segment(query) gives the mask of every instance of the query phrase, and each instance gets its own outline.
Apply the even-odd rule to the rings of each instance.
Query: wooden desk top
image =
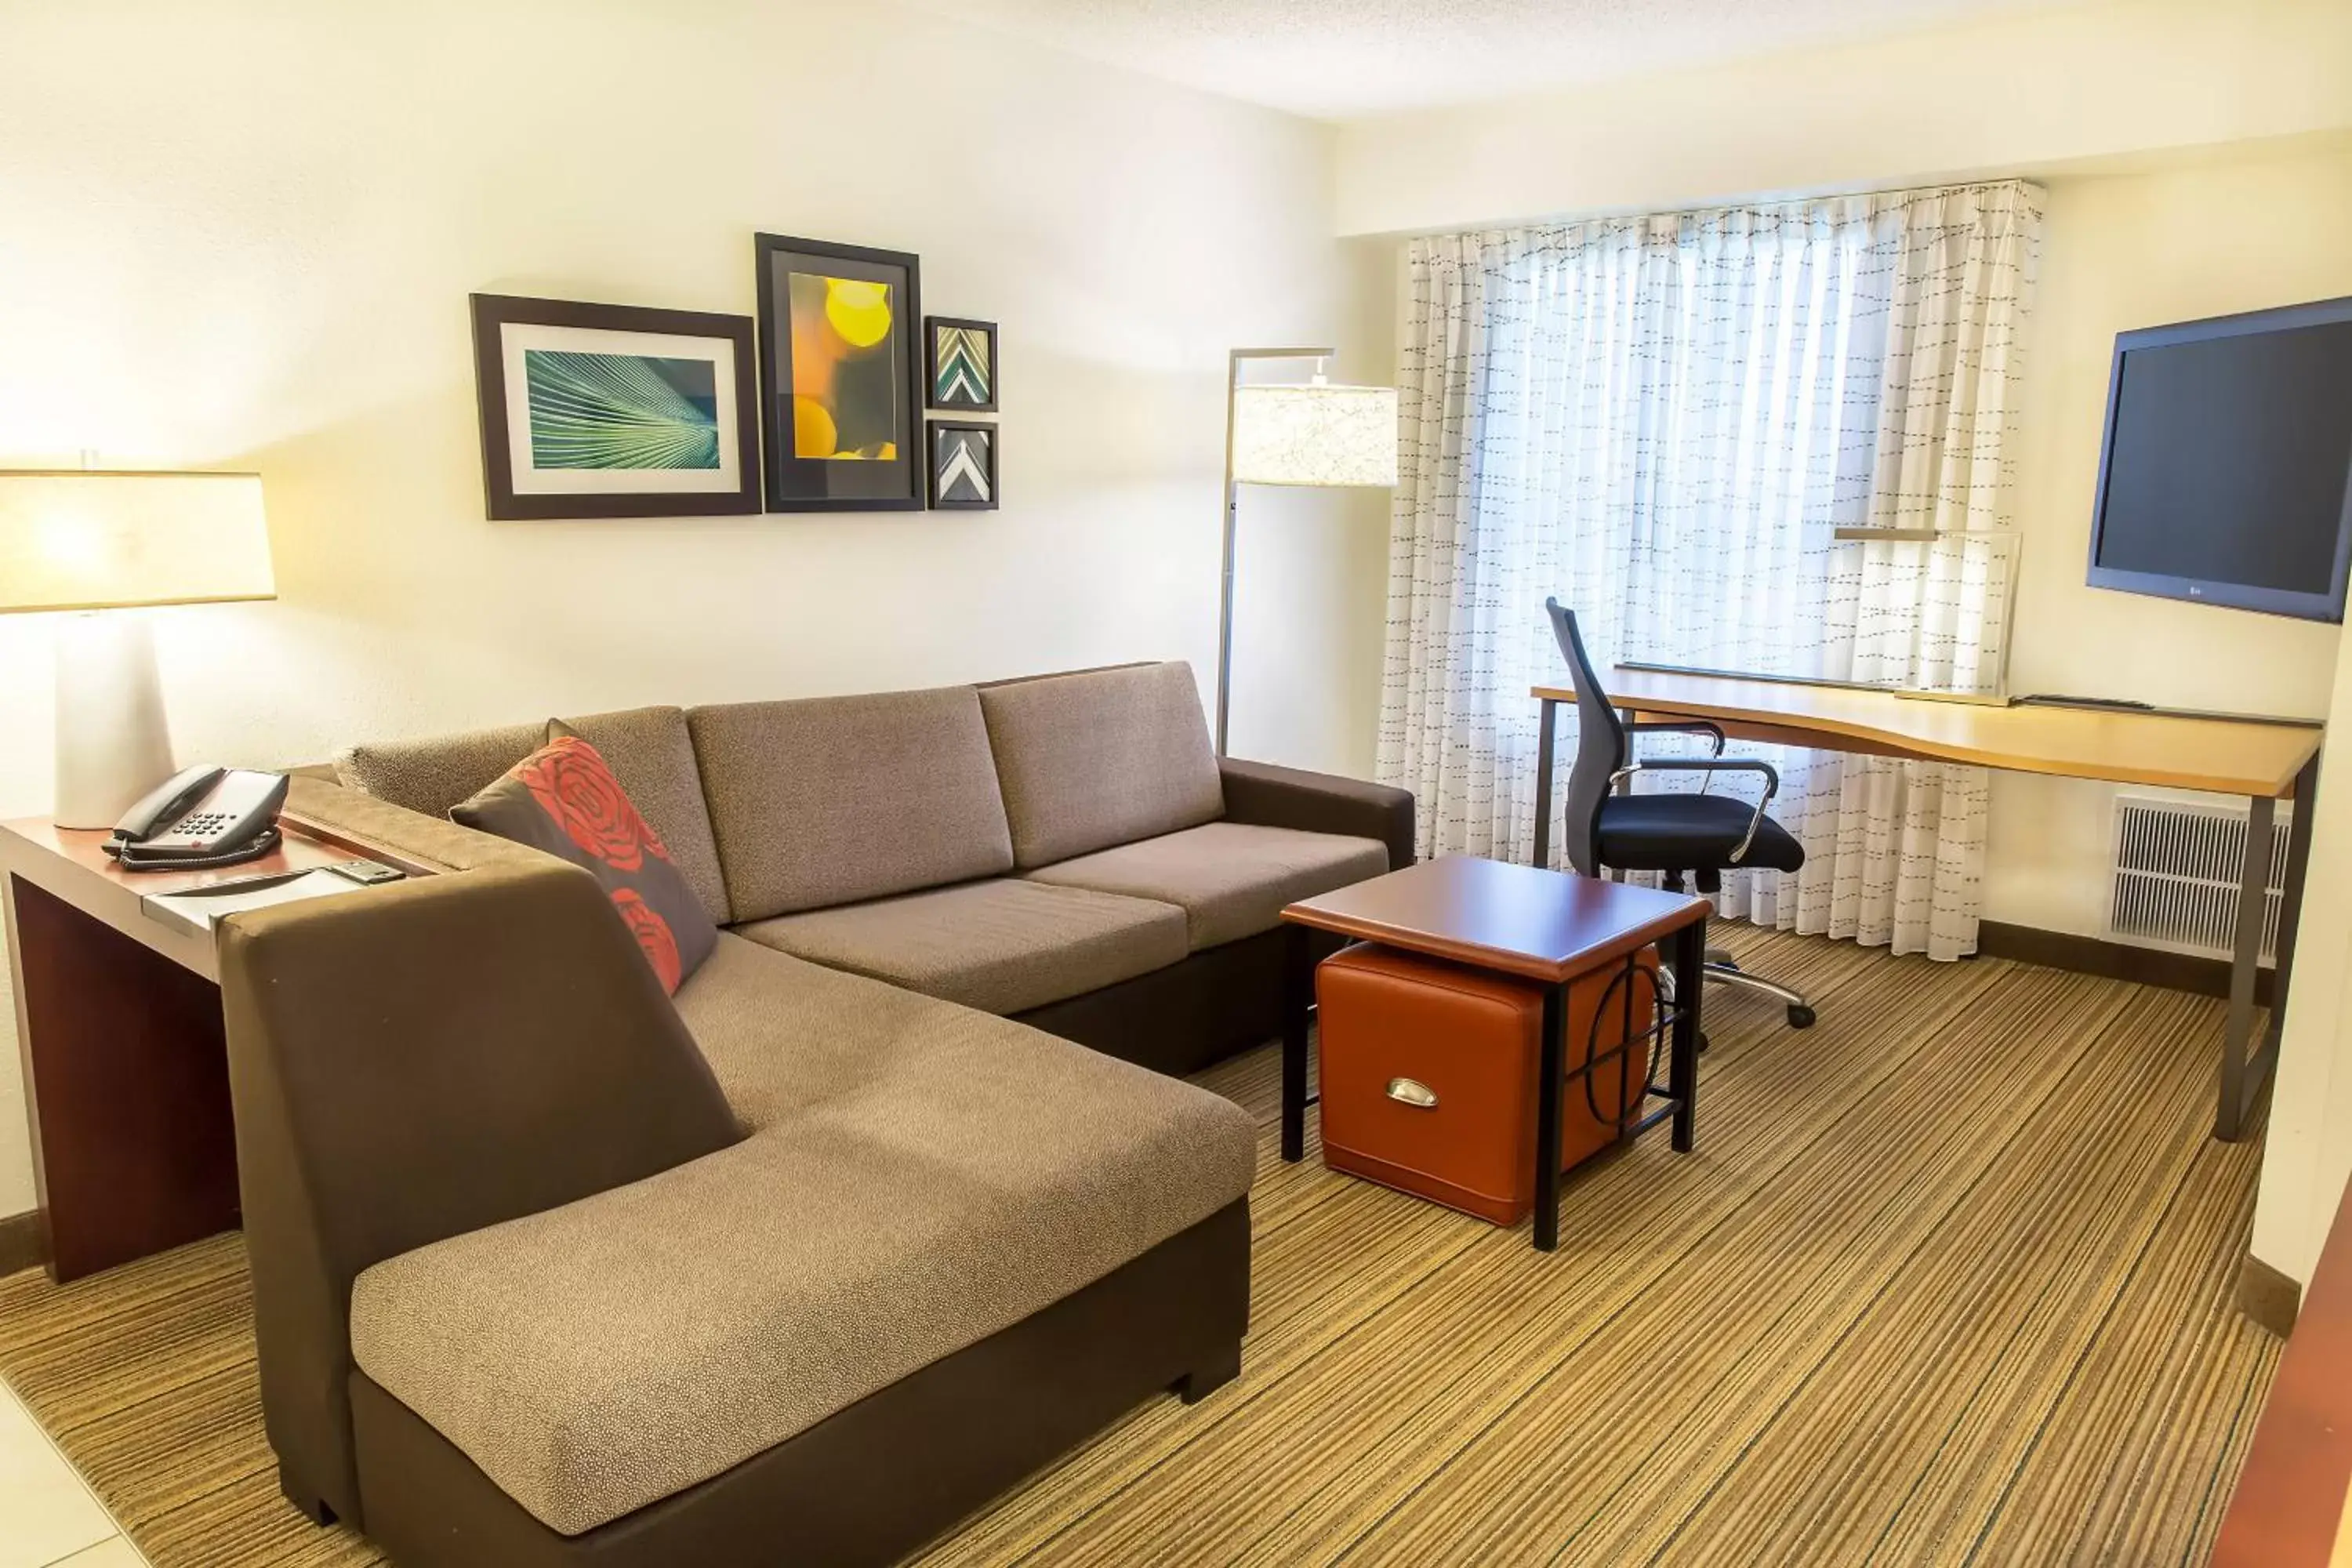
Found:
[[[2173,717],[2146,712],[1983,705],[1908,698],[1887,692],[1737,678],[1619,668],[1609,679],[1612,702],[1644,716],[1708,718],[1740,738],[2127,784],[2158,785],[2245,796],[2291,797],[2296,775],[2320,747],[2320,728]],[[1538,699],[1574,700],[1571,685],[1534,687]]]
[[[1708,905],[1701,899],[1470,857],[1445,857],[1290,905],[1282,913],[1286,921],[1555,984],[1632,952],[1704,917]]]

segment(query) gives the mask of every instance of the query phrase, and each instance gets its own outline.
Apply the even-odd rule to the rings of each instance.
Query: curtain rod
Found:
[[[1592,210],[1586,213],[1406,233],[1402,237],[1407,245],[1418,240],[1457,237],[1543,228],[1564,228],[1585,223],[1623,220],[1688,217],[1714,212],[1798,206],[1822,201],[1874,197],[1912,197],[2013,185],[2032,193],[2037,205],[2045,194],[2038,182],[2026,175],[2007,175],[1902,187],[1828,188],[1811,194],[1764,200],[1721,199],[1691,205],[1659,209],[1630,208]]]

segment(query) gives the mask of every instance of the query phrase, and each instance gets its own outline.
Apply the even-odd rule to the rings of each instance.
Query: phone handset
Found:
[[[199,765],[180,772],[134,805],[118,824],[104,847],[128,870],[194,869],[235,864],[264,856],[278,847],[280,836],[276,821],[289,784],[285,775]]]

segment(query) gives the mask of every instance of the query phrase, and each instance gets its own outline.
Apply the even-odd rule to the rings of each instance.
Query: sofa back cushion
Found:
[[[562,728],[589,742],[607,761],[616,780],[669,847],[679,869],[713,921],[724,924],[731,919],[696,758],[682,709],[654,706],[564,720]],[[335,771],[341,783],[415,812],[440,818],[501,776],[550,739],[550,724],[544,721],[425,738],[356,745],[336,758]]]
[[[1191,667],[1181,662],[1122,667],[983,686],[979,692],[1018,867],[1025,869],[1217,819],[1224,812],[1220,775]]]
[[[688,714],[733,919],[740,922],[1003,873],[1013,867],[1012,847],[978,696],[969,686],[910,691],[697,708]]]

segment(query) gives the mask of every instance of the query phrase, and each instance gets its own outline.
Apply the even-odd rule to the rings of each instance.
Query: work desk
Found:
[[[2249,802],[2249,829],[2232,955],[2227,1035],[2217,1089],[2215,1137],[2234,1142],[2274,1068],[2310,844],[2311,811],[2297,809],[2289,839],[2270,1025],[2259,1045],[2254,1042],[2255,995],[2275,805],[2281,799],[2310,800],[2315,793],[2323,732],[2318,727],[2120,710],[2001,706],[1907,697],[1891,691],[1620,667],[1612,676],[1611,703],[1633,721],[1696,719],[1715,722],[1731,739],[2232,795]],[[1557,706],[1576,700],[1571,685],[1538,685],[1530,691],[1540,704],[1535,860],[1549,863]]]

